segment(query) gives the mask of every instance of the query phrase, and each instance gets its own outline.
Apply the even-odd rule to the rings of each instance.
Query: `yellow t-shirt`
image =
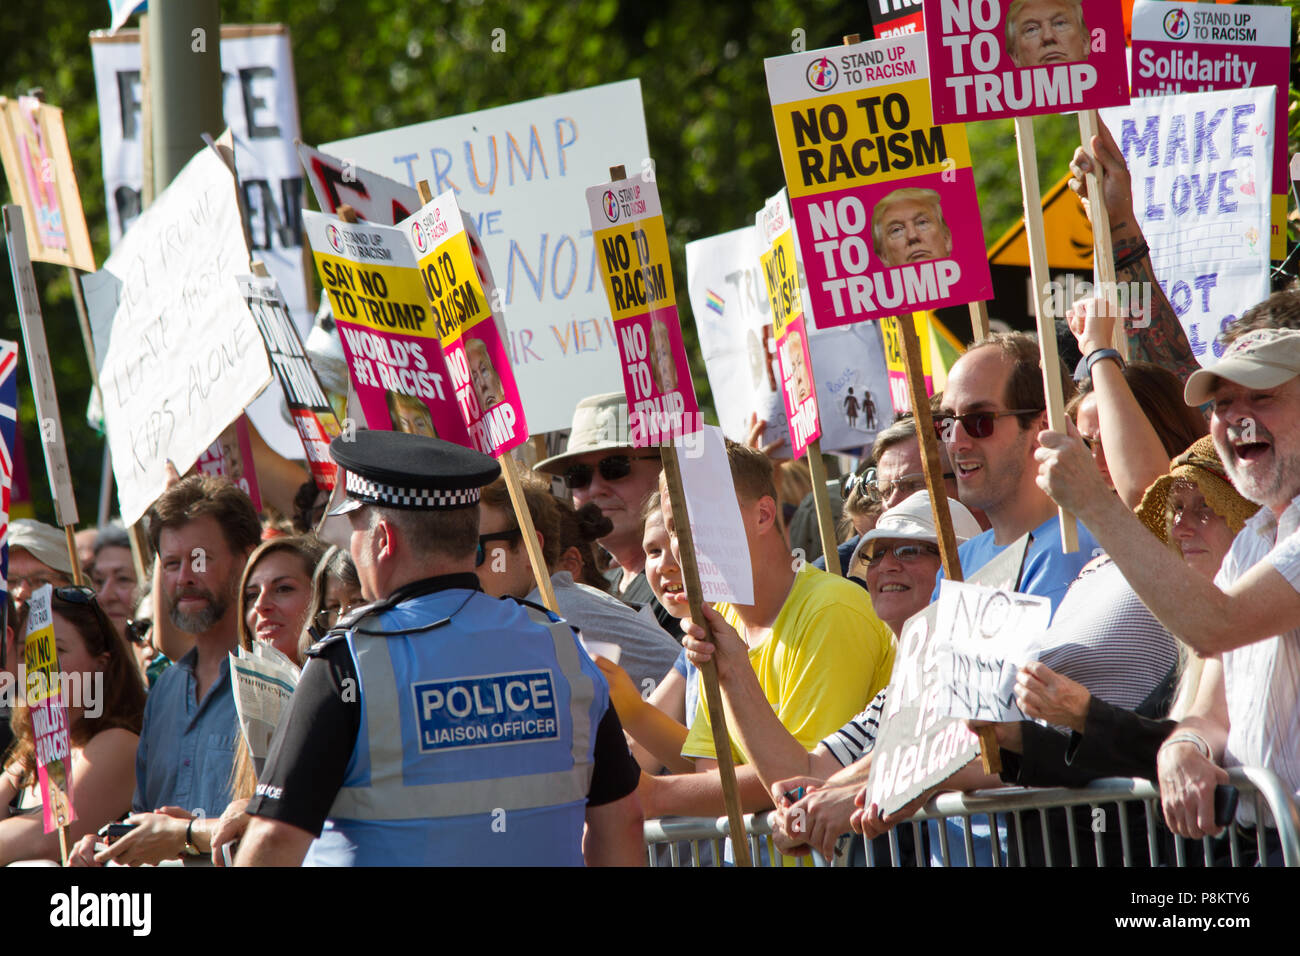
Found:
[[[749,658],[766,697],[783,725],[808,751],[858,713],[887,685],[895,654],[893,635],[873,610],[867,592],[857,584],[807,564],[800,571],[766,641],[749,649]],[[682,751],[684,756],[717,759],[702,693],[701,703]],[[717,610],[740,632],[740,619],[732,605],[720,604]],[[733,754],[739,763],[746,759],[733,740]]]

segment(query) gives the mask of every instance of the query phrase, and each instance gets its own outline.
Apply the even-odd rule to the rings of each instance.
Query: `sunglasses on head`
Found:
[[[629,455],[625,454],[616,454],[604,457],[598,462],[596,467],[583,463],[576,463],[569,466],[563,474],[563,479],[567,489],[582,489],[588,487],[595,471],[598,470],[604,481],[618,481],[631,475],[633,460],[658,460],[660,456],[656,454]]]
[[[961,415],[947,415],[936,418],[933,423],[939,440],[945,442],[951,441],[958,421],[972,439],[982,439],[990,437],[993,433],[996,418],[1035,414],[1040,414],[1044,409],[1038,409],[1021,409],[998,412],[984,411],[972,412]]]
[[[96,603],[96,593],[93,588],[82,585],[55,586],[52,591],[54,597],[66,603],[78,605],[92,605]]]
[[[487,550],[486,545],[493,541],[511,541],[522,538],[522,531],[518,527],[499,532],[480,534],[476,555],[476,567],[483,565],[486,559]]]

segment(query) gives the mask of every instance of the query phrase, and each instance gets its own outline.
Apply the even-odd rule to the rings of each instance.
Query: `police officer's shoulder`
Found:
[[[506,595],[499,599],[503,601],[512,601],[525,609],[530,619],[536,623],[547,625],[554,623],[568,623],[576,636],[579,632],[578,628],[541,604],[522,598]]]

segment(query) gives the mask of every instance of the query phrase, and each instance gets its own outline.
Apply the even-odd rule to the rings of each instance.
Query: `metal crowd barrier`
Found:
[[[867,866],[962,866],[974,858],[979,865],[1100,866],[1119,864],[1123,866],[1266,866],[1279,849],[1284,867],[1300,867],[1300,810],[1292,796],[1272,772],[1257,768],[1229,769],[1230,783],[1239,790],[1239,806],[1253,808],[1256,827],[1244,827],[1235,820],[1220,837],[1195,840],[1175,837],[1164,827],[1157,786],[1143,779],[1107,778],[1080,789],[1014,788],[938,795],[909,821],[876,841],[857,841]],[[645,837],[651,866],[712,866],[723,857],[723,842],[729,831],[725,818],[668,818],[645,822]],[[755,865],[785,865],[787,858],[801,865],[848,865],[845,853],[829,864],[815,853],[810,857],[786,858],[777,852],[772,840],[770,814],[755,814],[744,818]],[[971,822],[988,824],[986,832],[998,831],[1000,840],[984,839],[978,856]],[[911,833],[910,860],[905,860],[899,830]],[[964,853],[954,851],[955,839]]]

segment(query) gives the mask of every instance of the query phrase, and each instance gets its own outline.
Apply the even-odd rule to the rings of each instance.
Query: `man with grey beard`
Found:
[[[1174,832],[1192,839],[1217,833],[1214,788],[1228,779],[1223,767],[1260,766],[1275,772],[1289,792],[1300,794],[1300,427],[1300,293],[1280,292],[1249,310],[1220,337],[1226,348],[1216,365],[1192,373],[1184,391],[1188,405],[1211,404],[1210,428],[1217,451],[1238,493],[1262,506],[1235,538],[1212,585],[1141,528],[1133,514],[1106,490],[1079,439],[1051,432],[1040,433],[1038,485],[1091,529],[1137,593],[1161,622],[1206,660],[1194,705],[1159,751],[1157,762],[1165,819]],[[1237,818],[1246,825],[1255,823],[1253,810],[1245,800]]]
[[[92,865],[112,859],[121,864],[152,864],[187,853],[196,854],[193,830],[198,817],[218,818],[231,799],[230,778],[239,729],[230,680],[228,656],[238,646],[238,586],[248,555],[260,540],[261,525],[248,497],[223,477],[191,476],[170,487],[156,502],[150,514],[149,534],[158,556],[162,611],[173,628],[193,646],[161,675],[148,698],[136,761],[136,784],[131,821],[137,827],[97,855],[93,853],[94,834],[79,842],[72,861]]]

